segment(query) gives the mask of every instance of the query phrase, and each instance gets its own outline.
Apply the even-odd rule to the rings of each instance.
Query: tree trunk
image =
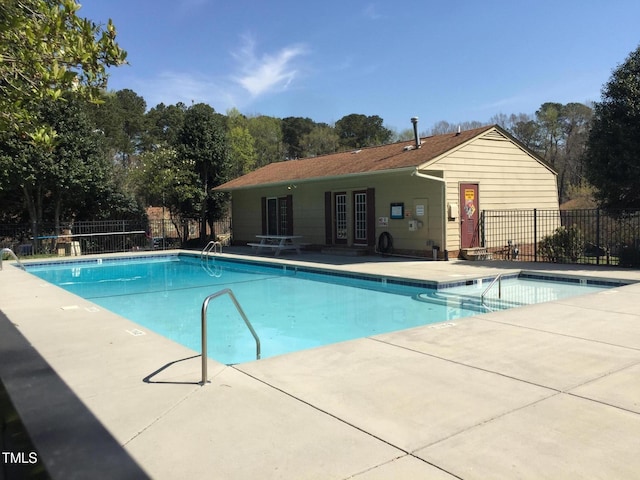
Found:
[[[56,235],[60,235],[61,231],[60,219],[62,202],[59,198],[55,200],[54,212],[55,232]]]
[[[179,239],[181,243],[182,246],[186,241],[185,233],[189,233],[182,230],[181,229],[182,226],[183,228],[184,222],[181,224],[178,223],[179,218],[178,217],[174,217],[174,216],[170,211],[170,219],[175,229]],[[164,240],[164,235],[163,237],[163,242]],[[164,218],[163,221],[164,223]]]
[[[209,218],[208,221],[209,230],[210,234],[208,238],[209,238],[212,240],[216,240],[215,223],[215,221],[211,218]]]
[[[203,177],[202,179],[204,187],[204,197],[202,203],[200,225],[200,241],[204,244],[207,239],[206,231],[207,233],[207,219],[208,197],[208,168],[205,162],[203,169]]]
[[[28,187],[24,184],[22,188],[23,190],[24,196],[31,223],[31,228],[33,240],[33,252],[38,254],[39,250],[39,245],[38,216],[38,210],[36,206],[36,202],[32,193]]]

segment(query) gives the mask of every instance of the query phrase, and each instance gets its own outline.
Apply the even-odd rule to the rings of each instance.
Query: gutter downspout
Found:
[[[411,174],[411,176],[416,176],[422,178],[439,182],[442,184],[442,203],[443,209],[441,219],[441,230],[442,234],[441,243],[441,249],[443,253],[447,250],[446,245],[446,221],[445,217],[446,213],[446,180],[443,178],[425,174],[420,172],[417,167]]]

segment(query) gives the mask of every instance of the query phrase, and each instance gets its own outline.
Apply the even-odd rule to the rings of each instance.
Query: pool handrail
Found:
[[[225,288],[206,297],[203,302],[201,314],[201,333],[202,355],[202,378],[201,385],[205,385],[207,382],[207,327],[207,310],[210,301],[224,294],[228,294],[233,302],[236,308],[240,314],[255,340],[256,344],[256,360],[260,359],[260,340],[254,329],[233,293],[231,289]]]
[[[2,248],[2,250],[0,250],[0,270],[4,269],[3,268],[2,263],[2,257],[6,254],[7,254],[15,259],[19,267],[25,270],[25,266],[21,263],[19,259],[13,251],[12,249],[8,248]]]
[[[498,283],[498,298],[501,299],[501,295],[502,289],[501,287],[502,273],[499,273],[492,281],[489,286],[485,289],[481,295],[481,299],[483,304],[484,304],[484,299],[486,295],[497,281]]]
[[[207,259],[209,254],[213,251],[214,255],[217,251],[216,247],[219,247],[219,252],[221,255],[222,251],[222,246],[221,242],[217,241],[211,241],[207,243],[207,244],[202,250],[200,256],[202,260],[206,255]]]

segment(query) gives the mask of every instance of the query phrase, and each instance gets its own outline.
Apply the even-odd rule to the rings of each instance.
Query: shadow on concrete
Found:
[[[0,311],[0,380],[3,386],[2,424],[8,425],[14,416],[20,417],[14,422],[32,442],[21,447],[30,450],[12,452],[20,461],[34,462],[32,466],[40,472],[35,478],[69,479],[92,478],[129,478],[144,479],[149,477],[59,376],[40,354],[29,343],[4,313]],[[28,472],[26,477],[20,471],[17,478],[29,478],[32,472]],[[4,459],[4,455],[0,462],[1,468]]]
[[[179,384],[198,385],[201,383],[198,381],[186,381],[152,380],[152,379],[172,366],[180,363],[186,361],[196,358],[200,358],[202,355],[193,355],[195,356],[188,357],[170,362],[161,367],[147,376],[143,378],[143,382],[151,384]]]

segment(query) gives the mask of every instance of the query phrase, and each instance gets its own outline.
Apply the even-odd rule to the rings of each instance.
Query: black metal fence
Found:
[[[606,211],[598,209],[568,210],[532,210],[482,210],[478,233],[481,246],[487,248],[494,258],[541,262],[595,264],[634,267],[640,266],[640,212],[616,211]]]
[[[167,249],[196,245],[200,236],[199,222],[191,221],[174,222],[167,219],[146,221],[122,220],[79,222],[57,226],[50,224],[0,224],[0,248],[10,248],[19,256],[27,256],[36,254],[66,256],[134,251],[138,250]],[[207,231],[208,238],[214,236],[225,244],[229,244],[231,240],[231,218],[226,218],[215,223],[212,231]]]

